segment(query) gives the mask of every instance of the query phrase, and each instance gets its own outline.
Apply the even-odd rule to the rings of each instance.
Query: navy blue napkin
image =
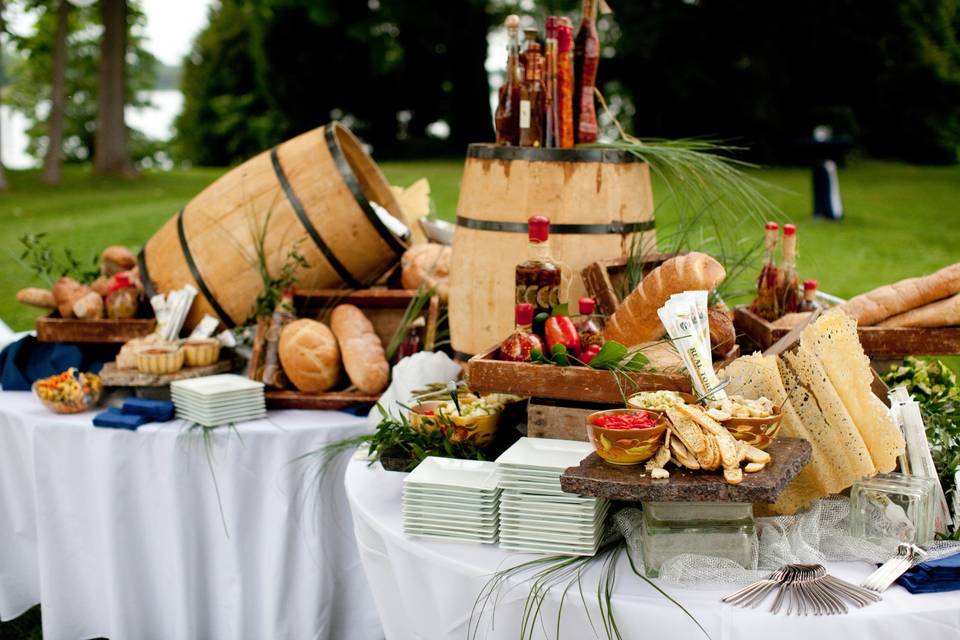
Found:
[[[55,343],[41,343],[33,336],[28,336],[6,346],[0,353],[0,387],[7,391],[28,391],[34,381],[61,373],[72,366],[83,372],[99,372],[104,361],[112,358],[108,349],[92,346],[81,347],[73,344]]]
[[[960,590],[960,553],[948,557],[921,563],[909,570],[898,579],[898,583],[912,593],[930,593]]]
[[[135,430],[150,420],[146,416],[123,413],[120,409],[115,408],[111,408],[94,417],[93,422],[95,427],[116,428],[130,430]]]
[[[125,400],[121,409],[124,414],[143,416],[154,422],[164,422],[172,420],[175,414],[175,407],[173,402],[132,397]]]

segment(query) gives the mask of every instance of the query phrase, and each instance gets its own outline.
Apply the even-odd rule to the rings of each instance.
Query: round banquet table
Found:
[[[201,433],[187,430],[184,421],[145,425],[135,432],[92,427],[92,412],[68,416],[51,414],[27,392],[0,392],[0,620],[10,620],[40,602],[45,640],[112,639],[363,639],[383,637],[359,561],[342,484],[343,465],[329,474],[322,485],[315,481],[316,466],[296,459],[326,443],[365,433],[366,419],[339,412],[272,411],[266,419],[215,430],[206,441]]]
[[[467,639],[471,609],[478,594],[493,573],[539,556],[501,550],[497,546],[410,538],[403,533],[401,510],[402,481],[406,474],[385,471],[379,466],[354,459],[347,468],[345,483],[362,562],[388,640]],[[658,582],[658,586],[684,606],[701,624],[713,640],[843,638],[955,640],[960,636],[960,596],[956,593],[912,595],[898,585],[885,592],[883,602],[839,616],[805,617],[774,615],[764,610],[741,609],[719,603],[720,598],[739,587],[710,585],[692,590]],[[706,637],[681,610],[632,573],[626,557],[620,557],[612,606],[620,631],[625,639]],[[577,640],[604,636],[597,600],[597,579],[600,572],[596,562],[583,576],[584,603],[574,585],[562,609],[561,637]],[[481,623],[477,638],[517,638],[529,583],[515,579],[497,604],[494,626],[488,618]],[[555,637],[561,588],[553,588],[543,605],[544,628],[537,626],[535,637]],[[873,570],[867,563],[832,563],[827,567],[833,575],[858,583]]]

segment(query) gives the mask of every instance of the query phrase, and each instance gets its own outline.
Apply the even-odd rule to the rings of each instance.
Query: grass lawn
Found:
[[[802,168],[782,168],[757,171],[757,175],[779,188],[769,191],[770,198],[784,211],[784,218],[799,224],[801,277],[817,277],[822,289],[845,297],[905,277],[927,273],[960,259],[960,167],[924,167],[864,160],[840,171],[841,190],[848,217],[840,225],[811,219],[810,171]],[[196,169],[146,174],[133,181],[96,178],[83,168],[69,167],[65,173],[65,185],[53,189],[40,183],[38,171],[10,172],[11,191],[0,196],[0,318],[16,329],[30,328],[35,311],[17,304],[13,296],[18,288],[34,284],[13,258],[21,235],[45,231],[59,245],[70,246],[83,257],[111,243],[138,247],[167,219],[197,192],[223,172],[219,169]],[[392,183],[406,185],[423,176],[431,181],[436,212],[445,219],[454,218],[462,165],[460,161],[384,162],[382,168]],[[666,208],[658,211],[658,226],[668,227],[673,214]],[[664,192],[654,187],[655,196]]]

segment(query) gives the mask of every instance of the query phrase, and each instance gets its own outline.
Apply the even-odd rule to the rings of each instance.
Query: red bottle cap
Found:
[[[528,237],[530,242],[546,242],[549,237],[550,219],[544,216],[533,216],[528,219]]]
[[[516,305],[515,312],[517,325],[523,325],[521,326],[531,325],[533,321],[533,305],[530,303],[520,303]]]
[[[773,221],[768,221],[765,225],[765,229],[768,230],[779,230],[779,224]]]
[[[573,47],[573,30],[571,21],[568,17],[564,16],[559,19],[559,24],[557,28],[558,52],[561,53],[567,53],[572,51]]]
[[[127,288],[135,288],[135,285],[130,280],[128,274],[122,272],[115,275],[113,283],[109,287],[108,292],[111,293],[120,289]]]
[[[817,279],[808,279],[803,282],[803,286],[804,290],[812,290],[817,288],[818,284]]]
[[[795,235],[797,230],[795,224],[785,224],[783,230],[785,236],[790,236]]]
[[[591,298],[585,297],[579,299],[579,308],[580,314],[585,315],[589,315],[593,313],[595,309],[595,301]]]
[[[557,38],[556,31],[558,24],[558,18],[552,15],[547,17],[545,26],[547,38]]]

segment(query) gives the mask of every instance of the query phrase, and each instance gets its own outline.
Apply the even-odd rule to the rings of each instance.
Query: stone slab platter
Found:
[[[166,387],[173,381],[209,376],[229,372],[242,365],[244,361],[241,357],[225,349],[221,360],[211,365],[198,367],[185,367],[173,374],[156,374],[142,373],[135,369],[129,370],[118,369],[115,362],[109,362],[105,364],[99,373],[104,385],[110,387]]]
[[[795,478],[811,458],[812,448],[807,440],[795,438],[777,438],[767,450],[773,460],[761,471],[753,474],[744,473],[744,480],[738,486],[725,483],[721,471],[709,472],[680,469],[669,465],[670,479],[653,480],[643,464],[632,466],[617,466],[606,463],[594,452],[575,467],[568,468],[561,477],[561,487],[565,492],[631,502],[647,501],[670,502],[714,502],[773,503],[790,481]]]

